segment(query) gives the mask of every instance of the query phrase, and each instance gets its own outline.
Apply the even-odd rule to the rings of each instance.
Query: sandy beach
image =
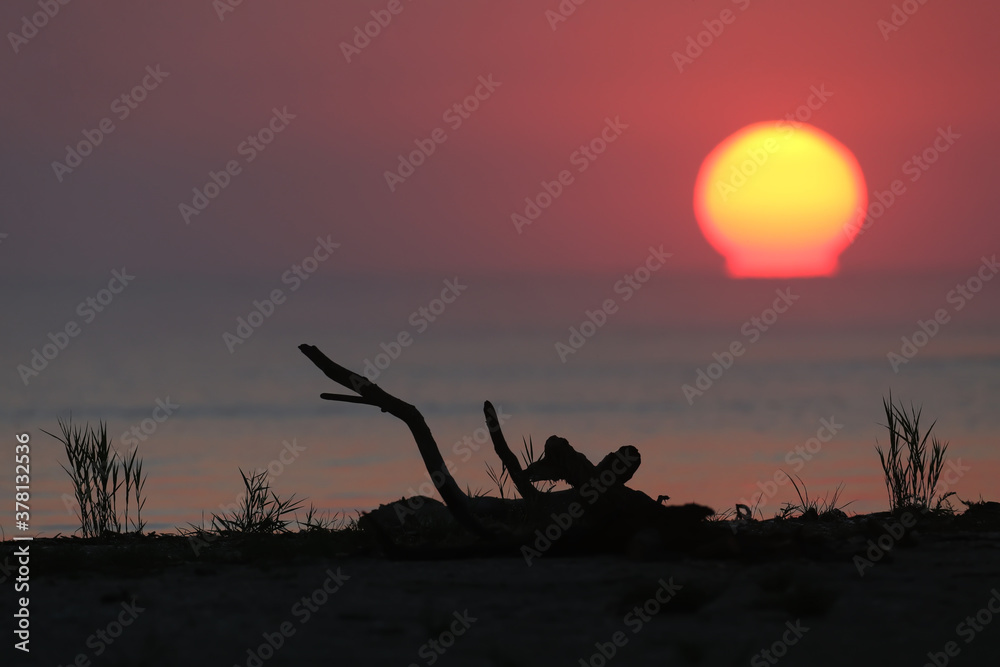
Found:
[[[1000,562],[1000,533],[994,524],[914,531],[897,542],[866,538],[867,525],[846,539],[824,526],[785,522],[766,550],[729,557],[642,558],[607,556],[535,559],[529,567],[521,557],[395,562],[330,536],[289,535],[260,538],[223,538],[195,554],[188,539],[177,536],[144,538],[140,544],[101,544],[77,539],[41,540],[32,544],[31,653],[24,665],[409,665],[773,665],[991,665],[1000,647]],[[5,541],[2,554],[9,559],[14,544]],[[854,518],[849,525],[876,522]]]

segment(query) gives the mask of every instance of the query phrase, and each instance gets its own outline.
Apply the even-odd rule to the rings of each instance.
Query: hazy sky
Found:
[[[154,274],[252,273],[272,275],[312,250],[319,234],[341,244],[336,270],[394,271],[575,272],[635,267],[652,244],[674,253],[670,270],[722,271],[723,261],[702,238],[691,208],[692,187],[701,161],[718,142],[748,123],[783,117],[812,100],[809,121],[840,140],[857,155],[872,195],[900,178],[906,190],[842,258],[843,272],[976,268],[980,255],[1000,249],[995,178],[998,145],[996,75],[1000,68],[996,36],[1000,6],[979,0],[903,4],[915,12],[890,32],[894,3],[868,0],[786,3],[763,0],[591,0],[557,22],[558,1],[245,2],[220,15],[221,2],[69,2],[36,31],[22,22],[40,10],[36,0],[10,0],[0,8],[3,152],[0,176],[0,271],[7,277],[105,274],[116,266]],[[519,234],[510,218],[565,169],[573,176],[552,205]],[[198,216],[178,210],[232,161],[234,176]],[[399,155],[444,138],[413,174],[389,187],[384,173],[399,168]],[[911,162],[949,128],[958,137],[925,172]],[[67,163],[66,146],[85,140],[85,130],[102,141],[71,172],[52,164]],[[603,133],[615,139],[593,162],[574,152]],[[392,20],[358,49],[346,48],[370,20]],[[273,122],[279,131],[262,151],[243,142]],[[464,118],[450,108],[480,92]],[[120,98],[145,82],[140,101]],[[689,48],[690,63],[675,57]]]

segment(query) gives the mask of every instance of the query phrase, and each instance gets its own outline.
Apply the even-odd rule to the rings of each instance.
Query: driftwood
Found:
[[[500,551],[507,547],[530,544],[532,536],[557,533],[562,547],[621,549],[638,534],[653,535],[673,548],[684,548],[713,511],[701,505],[667,506],[645,494],[624,485],[633,477],[641,462],[639,450],[629,445],[605,456],[596,466],[565,439],[557,436],[548,437],[541,457],[523,469],[505,440],[493,405],[488,400],[484,405],[485,420],[497,455],[521,498],[470,497],[462,491],[449,470],[423,417],[417,408],[389,394],[366,378],[335,363],[314,346],[302,344],[299,350],[332,380],[357,395],[321,393],[322,399],[375,406],[404,422],[411,432],[434,486],[457,523]],[[565,481],[572,488],[560,491],[542,492],[533,483]],[[373,522],[384,543],[393,540],[385,527]]]

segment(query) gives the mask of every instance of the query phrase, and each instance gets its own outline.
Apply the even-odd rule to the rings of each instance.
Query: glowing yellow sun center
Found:
[[[762,277],[830,275],[836,272],[839,253],[848,245],[858,229],[857,221],[867,205],[866,189],[861,169],[851,152],[833,137],[809,125],[765,121],[742,129],[719,144],[704,161],[697,179],[694,196],[695,213],[703,232],[710,243],[726,257],[729,274],[738,277]]]

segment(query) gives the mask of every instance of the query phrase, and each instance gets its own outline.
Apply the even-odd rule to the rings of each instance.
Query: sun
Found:
[[[694,194],[694,211],[705,238],[727,259],[727,270],[732,277],[757,277],[830,276],[837,272],[839,255],[857,233],[867,205],[867,191],[862,171],[852,152],[830,135],[808,124],[791,124],[786,121],[769,121],[748,125],[723,141],[705,159],[698,174]]]

